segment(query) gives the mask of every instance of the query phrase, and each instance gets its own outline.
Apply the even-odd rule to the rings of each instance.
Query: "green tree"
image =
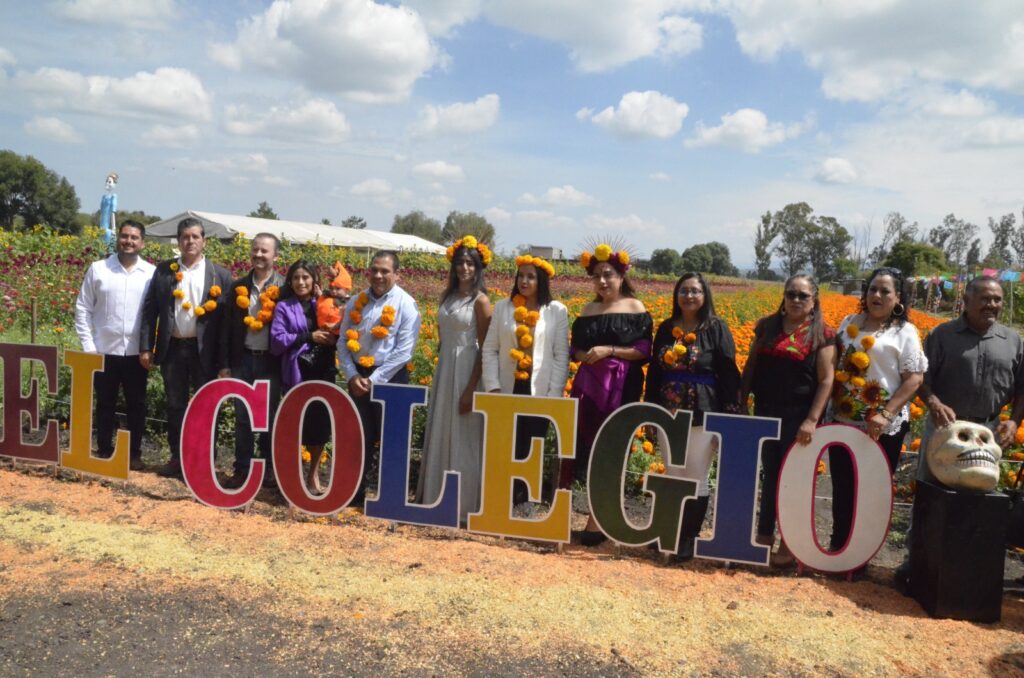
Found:
[[[321,225],[331,225],[331,223],[329,219],[325,217],[320,220]]]
[[[981,259],[981,240],[976,238],[972,242],[967,254],[965,263],[968,268],[973,268],[979,266]]]
[[[673,274],[679,270],[679,262],[680,256],[678,252],[670,247],[653,250],[649,263],[650,270],[655,273],[662,274]]]
[[[346,228],[363,229],[367,228],[367,222],[362,217],[356,216],[350,216],[342,221],[341,226]]]
[[[778,233],[774,224],[771,212],[770,211],[762,215],[761,221],[756,228],[753,242],[755,255],[755,278],[765,280],[773,280],[777,276],[771,269],[772,245]]]
[[[808,260],[811,265],[818,280],[828,280],[835,279],[839,274],[838,261],[848,257],[850,244],[852,240],[851,234],[832,217],[822,216],[813,219],[807,233],[806,247]]]
[[[435,243],[440,244],[445,243],[440,222],[425,215],[422,211],[417,210],[404,215],[395,215],[391,230],[394,233],[415,235]]]
[[[65,177],[61,177],[31,156],[21,156],[9,150],[0,151],[0,228],[13,229],[16,217],[21,217],[24,227],[29,228],[37,224],[45,224],[63,233],[73,233],[78,231],[77,218],[80,202],[73,188]]]
[[[948,263],[957,266],[965,263],[965,256],[971,247],[972,242],[979,230],[977,226],[956,217],[952,213],[944,217],[942,224],[933,228],[928,235],[928,240],[930,244],[943,250]]]
[[[729,249],[724,243],[713,241],[705,244],[712,257],[712,263],[710,272],[717,275],[730,276],[738,276],[738,270],[731,261],[731,257]]]
[[[275,211],[272,209],[266,201],[261,201],[256,210],[249,213],[247,216],[266,219],[278,220],[279,218]]]
[[[919,229],[917,222],[910,224],[900,212],[889,212],[883,221],[885,229],[881,243],[873,249],[868,260],[876,264],[884,260],[892,247],[898,242],[911,241],[916,239]]]
[[[692,272],[711,273],[714,262],[714,256],[707,244],[698,244],[685,249],[680,256],[678,270],[681,273]]]
[[[777,232],[779,241],[773,251],[780,259],[785,275],[790,276],[804,269],[809,261],[809,253],[807,245],[807,241],[813,225],[809,218],[813,210],[807,203],[802,202],[787,205],[783,210],[776,212],[772,218],[773,227]]]
[[[943,250],[927,243],[908,241],[895,243],[882,265],[899,268],[906,276],[919,275],[928,275],[942,273],[947,270],[947,264]]]
[[[988,226],[994,236],[985,262],[991,267],[1000,268],[1009,267],[1013,262],[1013,254],[1010,248],[1017,230],[1015,227],[1016,215],[1011,212],[1001,217],[998,222],[989,216]]]
[[[447,217],[442,232],[444,243],[451,243],[460,238],[467,235],[473,235],[478,241],[494,246],[495,238],[495,229],[484,217],[474,212],[461,213],[456,211],[451,211]]]

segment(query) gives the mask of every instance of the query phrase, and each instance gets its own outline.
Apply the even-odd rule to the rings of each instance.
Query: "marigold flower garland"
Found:
[[[666,349],[662,357],[662,361],[666,367],[673,368],[677,362],[688,354],[692,345],[697,340],[697,335],[693,332],[685,333],[680,327],[674,327],[672,332],[675,342],[673,346]]]
[[[587,270],[588,274],[592,273],[592,267],[599,263],[608,262],[622,274],[629,270],[630,266],[630,257],[627,251],[624,250],[614,251],[610,245],[602,243],[597,246],[593,252],[585,251],[580,256],[580,265]]]
[[[525,381],[530,379],[530,370],[533,364],[532,357],[533,336],[532,331],[539,320],[540,315],[539,311],[529,311],[526,307],[526,299],[520,293],[513,297],[512,301],[514,308],[514,318],[517,324],[515,331],[519,348],[510,349],[509,354],[516,364],[515,380]]]
[[[358,355],[363,348],[360,342],[361,333],[354,327],[362,323],[362,310],[370,300],[366,292],[361,292],[354,304],[353,309],[349,314],[349,318],[353,327],[346,331],[346,347],[356,360],[358,365],[365,368],[374,367],[375,360],[372,355]],[[374,339],[380,340],[390,336],[390,328],[395,322],[397,310],[388,304],[382,308],[379,324],[371,328],[370,333]]]
[[[217,307],[216,299],[221,295],[222,291],[219,285],[212,285],[209,291],[209,299],[202,304],[193,305],[190,301],[185,300],[186,293],[181,286],[184,277],[177,262],[172,262],[169,267],[174,274],[177,284],[176,288],[172,291],[172,297],[176,300],[182,300],[181,307],[185,312],[192,311],[197,318],[202,316],[209,312],[213,312]]]
[[[555,269],[551,264],[542,258],[529,255],[521,255],[516,257],[515,262],[516,267],[518,268],[525,265],[532,265],[539,269],[544,270],[550,278],[555,276]]]
[[[871,363],[871,358],[868,354],[875,344],[875,336],[866,335],[861,337],[859,342],[853,343],[847,348],[840,362],[841,369],[836,371],[833,398],[837,414],[844,418],[856,421],[865,420],[877,413],[889,399],[890,395],[877,380],[866,379],[866,371]],[[851,322],[846,329],[846,334],[852,340],[860,336],[860,328]]]
[[[270,285],[258,296],[261,306],[255,316],[247,313],[243,321],[250,331],[257,332],[268,326],[272,319],[277,300],[280,293],[279,287],[275,285]],[[236,295],[235,304],[242,309],[248,311],[251,302],[248,287],[239,285],[235,290]]]
[[[455,254],[460,247],[464,247],[468,249],[476,249],[480,255],[483,266],[487,266],[491,263],[493,255],[489,247],[485,244],[478,241],[474,236],[468,235],[457,240],[447,248],[446,253],[447,260],[451,263]]]

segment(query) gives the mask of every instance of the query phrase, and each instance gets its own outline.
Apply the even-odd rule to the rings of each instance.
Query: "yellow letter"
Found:
[[[551,420],[555,427],[559,458],[571,458],[575,455],[577,399],[568,398],[552,398],[476,393],[474,397],[474,409],[484,415],[485,424],[480,512],[468,515],[468,527],[470,531],[495,535],[565,543],[570,542],[571,490],[557,489],[549,514],[540,520],[512,518],[512,486],[515,477],[527,482],[530,500],[539,499],[543,478],[543,440],[535,438],[532,442],[529,456],[522,460],[514,459],[515,416],[539,416]]]
[[[128,479],[130,433],[124,430],[117,430],[114,454],[108,459],[99,459],[91,455],[93,414],[93,375],[104,368],[104,359],[102,355],[77,351],[65,350],[64,361],[71,371],[70,449],[61,454],[61,466],[79,471],[124,480]]]

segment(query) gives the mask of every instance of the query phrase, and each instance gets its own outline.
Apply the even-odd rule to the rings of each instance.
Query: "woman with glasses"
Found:
[[[778,312],[760,319],[755,325],[754,336],[742,377],[741,402],[745,403],[749,394],[754,394],[754,415],[781,419],[780,440],[765,441],[762,446],[762,464],[763,476],[757,532],[757,543],[773,546],[777,506],[776,501],[779,473],[784,455],[793,444],[807,444],[825,411],[834,380],[835,332],[823,322],[817,284],[810,275],[796,274],[785,281],[783,301]],[[794,564],[794,558],[783,541],[772,559],[773,566],[781,567]]]
[[[653,322],[643,303],[635,297],[628,278],[629,256],[625,250],[615,251],[607,244],[600,244],[591,252],[582,253],[580,262],[592,279],[596,295],[594,300],[587,304],[571,327],[571,358],[581,364],[573,381],[571,396],[579,399],[577,442],[575,461],[563,463],[561,485],[567,487],[573,478],[585,483],[591,449],[598,430],[607,417],[621,405],[639,401],[643,390],[644,377],[642,365],[649,360]],[[606,540],[591,516],[580,537],[582,545],[593,546]]]
[[[830,410],[832,420],[861,428],[882,447],[894,472],[897,466],[903,441],[910,426],[908,404],[923,381],[928,362],[924,354],[917,329],[908,319],[908,310],[902,302],[903,277],[899,269],[884,267],[873,271],[862,291],[860,312],[846,317],[839,326],[839,355]],[[840,550],[847,544],[851,525],[854,497],[854,473],[851,459],[845,448],[834,447],[829,449],[829,463],[833,489],[833,529],[831,537],[831,551]]]
[[[683,561],[693,558],[694,539],[698,536],[708,510],[710,465],[717,448],[717,437],[704,430],[704,414],[710,412],[740,412],[738,399],[740,376],[735,360],[735,344],[730,330],[715,314],[711,290],[700,273],[686,273],[676,282],[671,316],[660,325],[655,335],[651,363],[647,373],[645,399],[674,412],[679,409],[692,411],[693,415],[686,451],[686,463],[684,467],[667,466],[667,475],[695,479],[698,483],[697,500],[686,503],[680,535],[678,558]],[[658,439],[660,451],[666,458],[670,442],[659,428]]]

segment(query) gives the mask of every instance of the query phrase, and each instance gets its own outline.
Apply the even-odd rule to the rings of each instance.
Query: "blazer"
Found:
[[[142,318],[140,326],[140,352],[154,352],[154,363],[159,365],[167,354],[172,336],[174,304],[173,291],[178,285],[170,266],[177,258],[161,262],[157,265],[142,308]],[[231,277],[227,270],[207,259],[206,263],[203,299],[208,299],[211,287],[215,284],[221,287],[221,296],[216,299],[218,308],[197,318],[197,340],[201,366],[206,374],[215,376],[220,369],[227,366],[227,344],[222,338],[223,322],[227,315],[227,301],[230,290]]]
[[[245,286],[251,295],[254,291],[252,270],[246,275],[232,282],[226,292],[228,311],[228,315],[225,320],[226,324],[222,335],[227,344],[227,365],[233,369],[240,366],[245,347],[245,338],[250,331],[244,323],[244,319],[249,313],[248,309],[239,308],[235,302],[236,296],[235,291],[236,287]],[[282,295],[284,291],[284,277],[274,270],[265,288],[274,285],[279,287]],[[269,334],[269,324],[267,328]]]
[[[270,329],[270,349],[272,354],[281,357],[281,375],[282,391],[286,391],[303,380],[298,363],[299,355],[308,351],[313,344],[305,309],[299,299],[293,296],[282,301],[277,304]]]
[[[553,301],[540,309],[540,317],[533,331],[533,365],[531,375],[532,395],[548,397],[562,397],[569,369],[569,344],[568,313],[566,308],[561,302]],[[481,352],[482,358],[482,379],[485,392],[500,389],[501,393],[512,394],[514,389],[516,366],[509,354],[510,350],[519,346],[515,331],[514,306],[508,298],[497,303]]]

